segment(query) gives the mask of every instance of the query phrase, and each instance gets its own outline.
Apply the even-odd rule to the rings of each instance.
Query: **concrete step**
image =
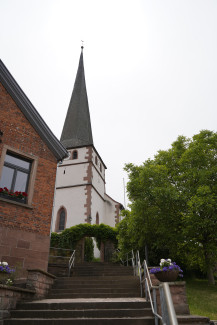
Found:
[[[91,294],[92,293],[121,293],[134,292],[138,294],[139,297],[140,291],[140,287],[126,288],[123,286],[121,287],[96,287],[91,289]],[[65,288],[61,289],[56,288],[51,290],[50,293],[53,294],[58,294],[75,292],[86,293],[90,290],[84,286],[80,286],[82,287],[77,288],[77,292],[75,287],[70,288],[66,289]]]
[[[132,275],[133,275],[133,271],[131,270],[120,270],[122,271],[110,270],[77,270],[73,269],[72,271],[71,269],[71,274],[74,275],[82,276],[87,275],[85,276],[97,275],[115,276]]]
[[[64,299],[63,300],[47,299],[20,304],[17,306],[17,310],[11,311],[11,319],[4,320],[4,325],[50,325],[66,325],[70,324],[87,325],[154,325],[154,319],[151,313],[150,303],[146,302],[144,298],[131,298],[95,299]]]
[[[71,269],[71,274],[76,275],[81,275],[85,276],[90,275],[101,275],[103,274],[104,276],[111,275],[121,276],[125,274],[127,275],[128,274],[132,275],[133,274],[133,270],[131,266],[124,266],[119,264],[109,263],[96,263],[92,262],[88,263],[84,263],[75,265],[75,267]],[[63,264],[49,263],[48,270],[48,272],[57,276],[57,277],[66,276],[68,275],[68,266],[67,264]]]
[[[201,316],[191,315],[185,315],[181,316],[177,316],[178,324],[189,325],[209,325],[210,323],[210,322],[209,318]]]
[[[101,273],[103,272],[99,273],[95,272],[94,273],[88,272],[89,273],[84,273],[78,272],[80,273],[71,273],[70,277],[71,276],[84,276],[82,277],[91,276],[97,276],[95,275],[102,276],[114,276],[117,274],[115,273]],[[134,274],[125,273],[122,275],[132,275]]]
[[[30,319],[26,318],[20,319],[14,318],[5,320],[3,325],[59,325],[69,325],[73,324],[78,325],[154,325],[154,321],[153,317],[148,317],[122,318],[75,318],[66,318],[52,319],[54,318],[48,319],[32,318]]]
[[[57,278],[56,282],[57,281],[64,282],[75,282],[79,280],[82,281],[107,281],[105,282],[112,281],[130,281],[128,280],[138,281],[138,277],[135,277],[131,275],[117,276],[114,275],[105,277],[100,275],[96,276],[87,276],[84,278],[80,276],[65,277]]]
[[[132,267],[126,267],[122,265],[109,263],[86,263],[78,265],[77,265],[71,270],[71,274],[77,276],[75,275],[84,276],[95,276],[99,275],[104,276],[118,276],[129,275],[133,275],[133,271]]]
[[[144,315],[148,316],[152,316],[151,308],[147,309],[94,309],[72,310],[17,310],[11,311],[11,317],[14,318],[83,318],[81,317],[88,318],[112,318],[135,317],[144,317]]]
[[[121,264],[115,263],[108,263],[104,262],[100,263],[90,262],[84,262],[86,263],[75,264],[74,268],[75,267],[79,268],[92,268],[90,267],[95,268],[132,268],[132,266],[125,266]]]
[[[60,318],[56,319],[52,318],[41,319],[37,317],[38,318],[13,318],[4,320],[4,325],[48,325],[68,325],[72,324],[85,325],[154,325],[154,318],[150,316],[144,316],[146,317],[112,318]],[[208,318],[204,317],[197,316],[193,316],[189,315],[190,316],[183,316],[182,318],[178,317],[178,324],[189,325],[209,325],[210,323]]]
[[[54,284],[53,289],[69,289],[73,290],[79,288],[91,289],[98,288],[130,288],[135,288],[139,287],[139,284],[134,282],[132,283],[110,283],[112,284],[108,283],[104,282],[105,283],[95,283],[97,284],[90,283],[86,282],[88,283],[83,283],[67,284],[69,285],[65,284],[58,283]]]
[[[80,265],[82,266],[74,266],[73,269],[76,270],[113,270],[120,271],[127,270],[132,271],[133,269],[132,267],[120,266],[113,265],[105,266],[96,267],[92,266],[86,266]]]
[[[68,310],[91,309],[125,309],[145,309],[150,308],[150,303],[146,301],[142,298],[128,298],[124,299],[120,298],[114,299],[116,298],[110,299],[91,299],[66,299],[62,300],[56,299],[45,299],[43,300],[17,304],[17,309],[20,310],[24,309],[27,310],[63,310],[61,309]]]
[[[77,292],[79,293],[72,292],[74,293],[60,294],[49,294],[47,298],[50,299],[68,299],[81,298],[120,298],[135,297],[139,297],[139,296],[138,292],[133,293],[135,292],[117,293],[81,293]]]
[[[60,278],[56,279],[53,288],[71,288],[78,286],[82,286],[86,288],[103,287],[131,287],[138,288],[139,286],[139,281],[138,277],[134,277],[130,276],[124,277],[117,279],[119,277],[97,277],[93,276],[95,277],[80,277],[64,278]]]

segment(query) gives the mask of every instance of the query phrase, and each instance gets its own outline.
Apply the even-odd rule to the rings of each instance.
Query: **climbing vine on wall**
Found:
[[[75,249],[76,243],[81,239],[85,237],[95,237],[96,239],[98,248],[100,249],[101,242],[112,241],[115,245],[116,247],[117,243],[117,233],[118,235],[117,229],[104,224],[97,225],[95,224],[93,225],[85,223],[86,224],[80,224],[66,229],[60,233],[59,234],[55,233],[51,233],[51,247],[67,248],[74,249]]]

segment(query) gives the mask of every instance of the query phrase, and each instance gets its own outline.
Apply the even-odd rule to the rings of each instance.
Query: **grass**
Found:
[[[217,320],[217,285],[215,286],[209,286],[207,280],[195,279],[190,279],[186,280],[186,287],[188,303],[189,303],[190,313],[193,315],[197,315],[209,317],[212,320]]]

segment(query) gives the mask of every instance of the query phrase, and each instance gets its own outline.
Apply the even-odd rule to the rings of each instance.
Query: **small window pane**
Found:
[[[59,230],[64,230],[65,226],[65,212],[63,209],[60,213],[59,226]]]
[[[78,155],[77,151],[73,151],[73,159],[77,159]]]
[[[25,173],[20,171],[17,171],[16,179],[14,187],[14,192],[17,191],[26,192],[27,182],[28,178],[28,174]]]
[[[4,166],[2,170],[2,173],[0,181],[0,187],[2,188],[6,187],[10,190],[11,190],[12,182],[14,174],[14,169]]]
[[[5,158],[5,162],[7,162],[14,165],[24,168],[28,170],[30,169],[30,167],[31,163],[25,160],[21,159],[20,159],[9,154],[6,154]]]

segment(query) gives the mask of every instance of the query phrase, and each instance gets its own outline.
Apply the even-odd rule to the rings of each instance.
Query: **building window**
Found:
[[[72,153],[72,159],[77,159],[78,158],[78,154],[77,150],[74,150]]]
[[[55,230],[56,232],[60,232],[64,230],[66,226],[67,213],[65,208],[63,206],[58,210],[57,215]]]
[[[97,211],[96,216],[96,225],[99,225],[99,215]]]
[[[102,173],[102,164],[100,162],[100,170]]]
[[[21,151],[13,148],[7,145],[4,145],[2,151],[0,159],[0,188],[4,190],[6,187],[9,191],[16,192],[26,192],[28,196],[24,197],[7,195],[6,191],[0,193],[0,197],[5,199],[9,199],[14,201],[18,201],[21,203],[25,203],[31,206],[32,201],[33,197],[35,180],[36,176],[38,161],[38,157],[21,152]]]
[[[4,163],[2,170],[0,182],[0,188],[6,188],[10,191],[15,193],[16,192],[25,192],[25,194],[28,190],[28,185],[30,176],[31,166],[31,161],[27,159],[11,153],[7,152],[5,156]],[[7,198],[19,200],[23,202],[26,202],[26,197],[21,198],[18,196],[19,197],[14,196],[10,196]]]
[[[98,159],[96,155],[95,158],[95,164],[98,165]]]
[[[65,212],[63,208],[60,213],[59,222],[59,228],[58,226],[59,230],[59,231],[63,231],[65,228]]]

